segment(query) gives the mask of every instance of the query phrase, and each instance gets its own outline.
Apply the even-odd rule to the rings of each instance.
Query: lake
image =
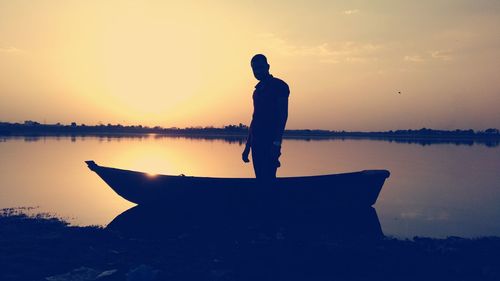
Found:
[[[409,143],[362,139],[327,139],[313,140],[287,139],[283,142],[281,162],[282,166],[278,171],[278,176],[296,176],[338,173],[370,169],[388,169],[391,173],[382,190],[375,207],[384,234],[401,238],[410,238],[416,236],[440,237],[455,236],[465,237],[500,236],[500,147],[478,143],[443,143],[423,142]],[[174,137],[153,135],[120,137],[0,137],[0,208],[21,207],[36,207],[25,212],[53,214],[75,225],[106,225],[118,215],[135,205],[118,196],[94,173],[87,168],[84,160],[93,160],[100,165],[160,174],[224,177],[254,177],[251,163],[246,164],[240,161],[244,143],[239,139]]]

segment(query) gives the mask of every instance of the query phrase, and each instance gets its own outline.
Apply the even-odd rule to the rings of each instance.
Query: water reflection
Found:
[[[174,139],[187,139],[211,141],[223,141],[227,143],[234,144],[244,145],[247,136],[229,135],[180,135],[142,134],[99,134],[93,135],[75,135],[25,136],[17,136],[1,137],[0,142],[4,142],[10,140],[22,139],[26,142],[34,142],[47,139],[47,138],[59,140],[69,138],[72,142],[89,140],[95,138],[101,142],[103,141],[140,140],[152,138],[157,139],[169,138]],[[284,138],[290,140],[312,141],[316,142],[327,141],[342,141],[365,140],[374,140],[392,143],[411,144],[415,144],[423,146],[440,145],[472,146],[477,145],[494,148],[500,146],[500,140],[485,138],[479,138],[475,139],[469,138],[458,139],[446,138],[407,138],[401,137],[399,138],[391,137],[321,137],[285,136]]]
[[[123,237],[140,241],[144,244],[153,242],[159,247],[170,253],[173,248],[178,249],[176,258],[181,257],[185,264],[195,264],[199,256],[208,256],[216,264],[215,268],[224,268],[223,274],[227,275],[228,280],[310,280],[311,276],[334,276],[331,271],[332,265],[345,264],[346,260],[357,260],[362,255],[373,252],[384,236],[375,209],[371,208],[346,210],[342,209],[327,214],[319,212],[306,217],[288,216],[284,215],[276,216],[266,210],[253,210],[253,216],[237,216],[227,213],[214,216],[200,210],[185,211],[178,212],[137,206],[126,211],[118,216],[107,226],[107,230],[119,233]],[[366,261],[356,261],[361,266],[366,266]],[[191,280],[199,280],[198,277]]]
[[[136,238],[159,239],[174,239],[180,237],[191,237],[191,239],[232,241],[245,240],[271,239],[286,240],[312,240],[325,239],[329,241],[348,240],[375,240],[384,237],[382,230],[375,208],[370,207],[363,208],[339,209],[327,212],[319,211],[299,215],[295,212],[275,212],[274,208],[246,210],[240,210],[236,207],[232,212],[214,213],[206,210],[192,209],[173,210],[168,208],[136,206],[120,214],[108,224],[107,229],[117,231],[126,236]]]
[[[286,139],[283,144],[282,166],[277,173],[279,177],[342,173],[370,169],[386,169],[391,171],[391,177],[386,181],[375,206],[385,234],[400,237],[426,236],[441,237],[452,235],[464,237],[473,237],[489,235],[500,235],[500,175],[497,170],[500,165],[500,147],[472,146],[448,144],[423,146],[384,141],[362,140],[332,140],[310,141]],[[91,159],[103,165],[156,174],[220,177],[254,177],[251,165],[243,164],[240,157],[242,149],[238,142],[228,142],[223,139],[204,139],[156,136],[110,137],[76,137],[73,143],[69,137],[41,137],[34,141],[25,142],[23,137],[9,137],[0,142],[0,208],[31,206],[40,206],[39,212],[47,212],[63,218],[77,225],[107,225],[116,216],[134,205],[117,195],[98,177],[90,172],[83,161]]]

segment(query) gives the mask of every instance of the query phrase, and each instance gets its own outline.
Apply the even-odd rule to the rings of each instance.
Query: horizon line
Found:
[[[30,120],[26,120],[19,122],[8,122],[0,120],[0,124],[23,125],[52,125],[67,126],[86,127],[113,126],[134,127],[154,129],[176,129],[180,130],[191,129],[225,129],[232,126],[242,129],[249,126],[243,123],[235,124],[230,124],[219,126],[210,125],[208,126],[199,126],[199,125],[183,127],[172,126],[168,127],[164,127],[159,125],[151,126],[138,124],[132,125],[124,125],[119,123],[115,124],[109,123],[105,124],[101,122],[97,124],[89,124],[73,122],[67,124],[59,122],[55,123],[41,123],[37,121]],[[349,131],[343,129],[341,130],[324,129],[316,128],[313,129],[309,128],[304,128],[296,129],[288,128],[284,131],[290,130],[295,131],[307,130],[316,131],[343,132],[378,132],[401,131],[405,131],[412,130],[416,131],[421,130],[448,131],[450,132],[459,130],[462,131],[470,131],[479,132],[493,129],[494,130],[499,130],[495,127],[489,127],[485,129],[481,130],[475,130],[471,128],[463,129],[458,128],[452,129],[439,129],[424,127],[420,127],[422,128],[414,129],[409,128],[403,129],[395,129],[372,131],[365,131],[361,130]]]

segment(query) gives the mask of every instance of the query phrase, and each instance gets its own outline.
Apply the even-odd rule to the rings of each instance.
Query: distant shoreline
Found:
[[[24,132],[4,132],[0,131],[0,136],[5,137],[69,137],[73,136],[78,137],[92,136],[99,137],[127,137],[142,136],[191,137],[195,138],[198,137],[202,138],[206,137],[211,138],[225,138],[229,137],[246,139],[247,135],[240,133],[205,133],[189,132],[167,133],[147,133],[115,132],[39,132],[41,131],[32,132],[28,131]],[[285,132],[283,138],[286,139],[385,139],[397,139],[404,140],[408,139],[417,140],[500,140],[500,136],[471,136],[451,135],[447,136],[433,135],[401,135],[379,134],[366,132],[358,133],[347,133],[326,135],[308,134],[296,134]]]
[[[0,136],[115,136],[157,135],[172,136],[200,137],[245,138],[248,133],[248,126],[240,123],[239,125],[230,125],[219,128],[213,127],[163,128],[158,126],[154,127],[148,127],[139,125],[135,126],[111,125],[113,124],[101,125],[90,125],[72,123],[68,125],[60,124],[43,124],[33,121],[26,121],[23,123],[16,123],[0,122]],[[372,132],[320,130],[316,129],[286,130],[284,134],[284,138],[289,139],[332,139],[345,138],[374,139],[415,140],[470,140],[491,141],[500,140],[500,134],[499,130],[495,128],[491,128],[484,131],[475,131],[471,129],[463,130],[438,130],[424,128],[416,130],[410,129],[403,130]]]

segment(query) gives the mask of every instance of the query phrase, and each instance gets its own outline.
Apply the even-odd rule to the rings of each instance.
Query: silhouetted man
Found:
[[[254,110],[247,140],[245,148],[242,154],[242,158],[244,162],[249,162],[248,156],[251,149],[254,170],[255,174],[258,179],[275,179],[277,169],[280,165],[279,159],[282,139],[288,115],[288,99],[290,91],[288,85],[283,81],[272,76],[269,72],[270,67],[265,56],[261,54],[257,54],[251,60],[251,65],[255,78],[260,81],[255,87],[253,94],[253,102]]]

